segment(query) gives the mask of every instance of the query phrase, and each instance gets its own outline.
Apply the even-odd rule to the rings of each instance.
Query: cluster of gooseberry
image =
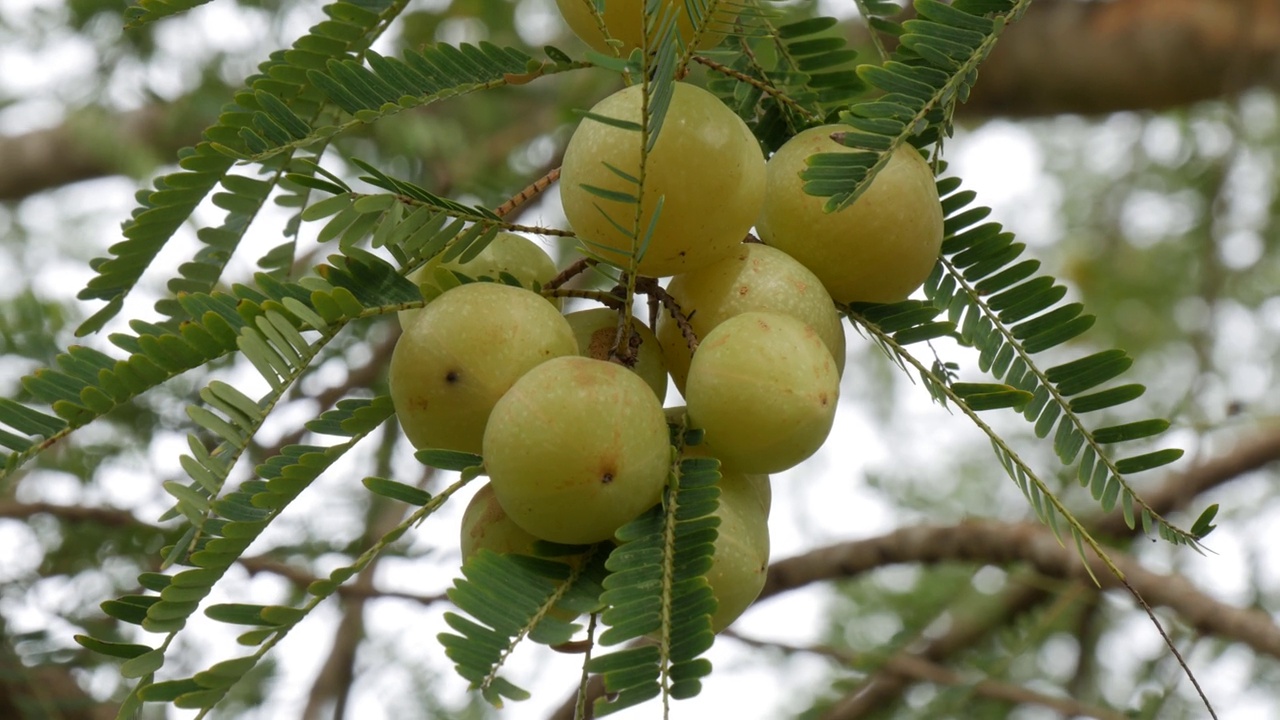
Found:
[[[708,580],[719,603],[711,624],[719,632],[743,612],[763,588],[768,558],[769,475],[791,468],[818,451],[833,425],[845,355],[845,335],[836,303],[898,301],[918,287],[936,262],[942,235],[942,213],[929,165],[914,148],[899,149],[856,203],[834,214],[822,211],[823,199],[804,194],[799,176],[809,154],[843,150],[830,136],[842,126],[821,126],[800,132],[767,161],[747,125],[713,95],[695,85],[677,82],[659,135],[641,167],[641,134],[626,126],[641,123],[642,90],[634,85],[605,98],[588,114],[565,149],[559,193],[569,225],[591,254],[636,275],[638,286],[666,307],[654,331],[612,301],[601,308],[562,315],[555,263],[534,242],[505,232],[467,263],[431,261],[415,275],[433,301],[400,317],[405,330],[390,362],[392,395],[403,430],[417,448],[441,448],[481,454],[489,483],[476,493],[464,516],[461,542],[464,559],[479,549],[530,554],[538,540],[579,546],[611,540],[617,529],[659,502],[677,452],[721,461],[720,531]],[[443,291],[431,287],[444,269],[475,278],[516,279],[523,287],[501,282],[473,282]],[[609,47],[567,9],[586,7],[582,2],[560,2],[572,27],[597,49]],[[670,425],[702,430],[703,443],[672,450]],[[663,410],[669,377],[685,399],[686,407]],[[652,229],[651,240],[637,262],[633,225]],[[644,178],[637,205],[608,198],[635,194],[638,178]],[[753,225],[763,242],[746,242]]]

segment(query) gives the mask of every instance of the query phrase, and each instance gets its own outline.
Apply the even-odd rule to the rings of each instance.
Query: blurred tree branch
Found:
[[[722,634],[754,647],[774,648],[789,654],[802,653],[814,653],[828,657],[850,667],[866,666],[881,667],[901,676],[942,685],[970,687],[975,695],[1017,704],[1031,704],[1048,708],[1069,717],[1079,716],[1109,720],[1125,720],[1126,714],[1117,711],[1080,702],[1072,698],[1050,696],[1013,684],[987,679],[979,679],[914,656],[900,654],[885,658],[868,656],[829,646],[796,646],[744,637],[729,629]]]
[[[1153,491],[1144,494],[1144,498],[1154,510],[1165,515],[1185,507],[1199,495],[1280,460],[1280,430],[1270,430],[1241,441],[1231,450],[1220,456],[1201,463],[1182,473],[1172,475]],[[994,631],[1049,600],[1053,595],[1041,586],[1027,582],[1020,573],[1011,576],[1010,586],[984,607],[980,615],[959,616],[945,635],[930,640],[924,648],[910,654],[940,663],[977,643]],[[909,678],[890,672],[878,672],[861,685],[845,699],[858,698],[859,707],[866,711],[889,704],[902,693],[910,683]],[[1139,533],[1128,528],[1120,514],[1114,513],[1085,524],[1097,529],[1099,535],[1135,538]],[[851,706],[846,706],[846,717],[858,717]]]
[[[970,100],[957,109],[963,118],[978,120],[994,116],[1031,117],[1068,113],[1099,114],[1125,110],[1163,109],[1231,95],[1253,87],[1280,88],[1280,5],[1273,0],[1039,0],[1002,36],[982,70]],[[171,162],[180,148],[195,144],[215,116],[193,112],[194,96],[166,105],[155,105],[113,115],[99,109],[82,109],[61,126],[0,139],[0,201],[18,200],[35,193],[79,181],[116,174],[145,175],[160,163]],[[849,30],[869,45],[864,26],[855,23]]]
[[[1118,589],[1124,586],[1097,557],[1088,556],[1088,570],[1073,546],[1060,544],[1051,532],[1038,524],[975,520],[949,526],[911,526],[874,538],[837,544],[772,563],[761,599],[817,581],[848,578],[890,564],[905,563],[976,562],[981,564],[1008,565],[1026,563],[1044,576],[1090,583],[1090,569],[1103,589]],[[1280,658],[1280,628],[1260,610],[1231,606],[1206,594],[1180,575],[1155,573],[1144,568],[1136,559],[1114,548],[1107,553],[1129,583],[1150,605],[1168,608],[1198,632],[1240,641],[1258,652]]]

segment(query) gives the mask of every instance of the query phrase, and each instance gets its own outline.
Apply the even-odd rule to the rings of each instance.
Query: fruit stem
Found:
[[[554,290],[559,288],[571,279],[584,271],[589,267],[595,264],[595,261],[585,257],[578,259],[568,266],[552,279],[543,285],[544,295],[546,290]]]

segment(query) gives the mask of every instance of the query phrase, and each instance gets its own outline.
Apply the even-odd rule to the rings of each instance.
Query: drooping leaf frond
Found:
[[[218,147],[228,154],[261,162],[287,150],[310,146],[401,111],[419,107],[447,98],[506,85],[527,83],[538,77],[583,67],[582,63],[541,63],[517,49],[482,42],[477,45],[463,43],[457,47],[442,43],[406,53],[403,60],[383,56],[371,50],[365,52],[368,68],[351,58],[332,58],[323,67],[309,68],[306,79],[349,118],[335,124],[313,124],[267,92],[259,98],[260,109],[254,113],[252,124],[241,129],[239,135],[242,145]]]
[[[244,482],[237,490],[222,497],[201,501],[201,534],[188,531],[174,547],[181,550],[182,564],[190,568],[173,574],[149,573],[139,581],[158,595],[127,596],[103,605],[104,612],[117,619],[139,625],[145,630],[169,635],[163,644],[129,659],[120,670],[125,677],[143,678],[131,694],[141,700],[172,700],[181,707],[211,707],[253,663],[240,659],[235,665],[219,664],[207,674],[188,681],[163,682],[155,691],[148,677],[163,665],[165,650],[215,584],[271,522],[317,477],[366,435],[383,423],[393,412],[389,397],[344,400],[309,426],[315,433],[341,436],[346,440],[331,446],[290,445],[256,469],[257,480]],[[259,624],[275,628],[281,633],[301,618],[292,613],[293,608],[261,608]],[[242,615],[228,622],[243,622]]]
[[[330,19],[313,27],[310,33],[296,41],[292,50],[275,53],[250,80],[251,91],[241,92],[205,134],[206,140],[180,154],[179,172],[156,179],[154,191],[138,193],[139,205],[123,229],[124,240],[108,248],[112,256],[95,260],[92,265],[97,274],[77,296],[83,300],[103,300],[108,303],[76,329],[81,336],[98,330],[120,311],[126,296],[162,248],[208,193],[224,180],[235,159],[214,150],[215,146],[241,147],[240,130],[251,126],[255,118],[265,112],[261,98],[270,97],[280,104],[287,103],[296,117],[316,116],[328,100],[306,80],[305,69],[367,48],[387,26],[386,21],[404,6],[393,0],[373,0],[358,5],[340,1],[324,8]],[[253,181],[231,180],[223,201],[230,206],[228,220],[219,230],[206,231],[202,239],[210,249],[195,259],[182,275],[189,281],[209,284],[211,274],[215,279],[249,224],[245,220],[253,216],[265,197],[262,186]],[[174,312],[176,306],[169,304],[162,309]]]
[[[600,699],[595,704],[595,716],[603,716],[660,695],[681,700],[699,694],[701,678],[710,673],[710,663],[700,656],[715,642],[709,619],[717,604],[704,576],[711,566],[720,519],[713,514],[718,506],[718,462],[710,459],[686,459],[680,463],[661,504],[619,530],[616,537],[622,542],[609,556],[602,600],[607,607],[601,619],[610,627],[598,637],[601,644],[612,645],[644,637],[656,641],[593,657],[585,666],[589,672],[601,675],[612,700]]]
[[[467,560],[462,569],[464,578],[456,580],[448,595],[458,608],[475,620],[450,612],[444,616],[454,633],[441,633],[438,637],[459,673],[495,707],[502,707],[504,699],[525,700],[529,693],[499,676],[502,665],[519,642],[526,638],[543,644],[556,645],[568,642],[581,626],[562,619],[567,615],[577,615],[584,607],[593,612],[598,601],[602,551],[591,548],[568,563],[551,558],[495,553],[484,548]]]
[[[985,222],[990,209],[970,206],[976,194],[959,189],[959,181],[951,179],[938,182],[945,215],[942,258],[923,288],[931,303],[959,328],[958,340],[979,351],[978,366],[1011,388],[1030,396],[1028,403],[1012,406],[1034,425],[1035,434],[1044,439],[1052,433],[1055,453],[1109,513],[1119,501],[1130,529],[1140,520],[1146,533],[1153,530],[1172,543],[1198,546],[1198,537],[1169,523],[1143,501],[1124,476],[1165,465],[1183,456],[1180,449],[1170,448],[1117,458],[1118,444],[1155,437],[1170,427],[1165,419],[1149,419],[1090,429],[1082,416],[1136,399],[1144,392],[1141,384],[1106,385],[1130,368],[1133,359],[1120,349],[1105,350],[1043,369],[1036,356],[1080,336],[1093,325],[1094,317],[1084,313],[1081,303],[1062,303],[1067,289],[1050,276],[1038,274],[1039,261],[1021,259],[1025,246],[994,222]]]
[[[801,173],[806,193],[827,198],[826,209],[835,210],[852,204],[887,161],[890,154],[905,141],[924,146],[949,134],[950,118],[956,104],[965,101],[977,75],[977,69],[991,49],[1008,20],[1020,14],[1030,0],[993,0],[980,3],[955,3],[950,6],[927,2],[915,3],[920,19],[905,24],[899,47],[888,61],[880,65],[859,65],[858,72],[864,81],[884,94],[873,99],[856,103],[840,114],[840,121],[851,128],[840,141],[859,152],[823,153],[809,158],[810,167]]]

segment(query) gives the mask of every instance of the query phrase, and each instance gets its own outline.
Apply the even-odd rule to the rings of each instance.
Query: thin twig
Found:
[[[513,211],[541,193],[559,179],[561,170],[558,165],[533,182],[497,208],[494,212],[500,217],[505,217]]]

